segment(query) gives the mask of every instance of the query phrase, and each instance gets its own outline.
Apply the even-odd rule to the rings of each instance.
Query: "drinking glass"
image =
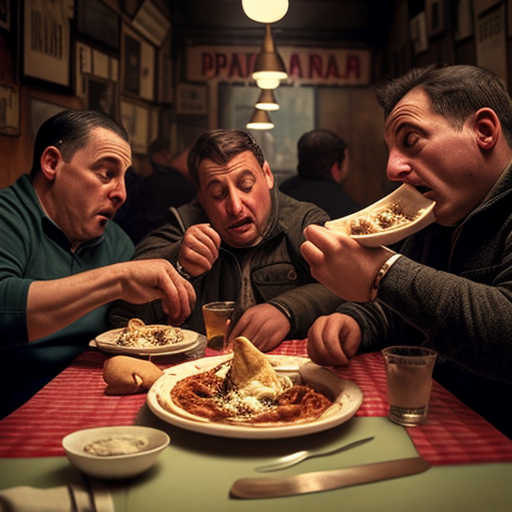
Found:
[[[404,346],[393,346],[381,350],[385,362],[388,390],[389,411],[388,416],[391,421],[406,426],[415,426],[424,421],[427,416],[431,390],[432,374],[437,355],[436,351],[427,347]]]
[[[235,309],[235,302],[229,301],[218,301],[209,303],[203,305],[202,308],[203,317],[206,331],[207,345],[210,348],[221,353],[230,351],[227,343],[226,332],[227,320],[231,318],[231,316]]]

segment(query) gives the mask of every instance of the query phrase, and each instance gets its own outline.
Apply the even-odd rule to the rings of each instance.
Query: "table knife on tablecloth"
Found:
[[[305,473],[285,478],[272,478],[268,477],[254,478],[246,478],[235,481],[230,491],[231,496],[239,498],[248,499],[279,497],[318,492],[410,475],[425,472],[431,465],[421,457],[408,458],[368,464],[341,469]]]

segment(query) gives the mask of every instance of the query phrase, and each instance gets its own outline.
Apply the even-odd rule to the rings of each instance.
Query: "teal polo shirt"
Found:
[[[14,381],[17,374],[45,383],[65,367],[82,351],[86,348],[89,341],[107,328],[105,313],[107,306],[100,307],[65,328],[32,343],[28,343],[26,312],[29,285],[35,280],[50,280],[65,277],[130,259],[133,253],[133,244],[123,230],[113,222],[108,221],[104,235],[83,245],[73,253],[68,240],[62,231],[44,213],[28,175],[23,175],[12,185],[0,191],[0,370],[9,374]]]

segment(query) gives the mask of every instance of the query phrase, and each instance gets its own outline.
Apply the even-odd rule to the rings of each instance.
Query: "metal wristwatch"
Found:
[[[184,278],[188,280],[190,280],[192,279],[192,275],[187,272],[183,267],[179,261],[177,259],[176,264],[176,269],[179,274]]]

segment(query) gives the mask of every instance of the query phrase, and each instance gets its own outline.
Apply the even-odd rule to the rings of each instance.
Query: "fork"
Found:
[[[266,472],[282,470],[293,466],[309,458],[320,457],[331,455],[342,452],[361,445],[374,439],[373,435],[372,437],[365,438],[348,444],[334,449],[322,452],[318,452],[307,450],[300,451],[283,457],[279,459],[276,462],[258,467],[254,469],[259,472]]]

